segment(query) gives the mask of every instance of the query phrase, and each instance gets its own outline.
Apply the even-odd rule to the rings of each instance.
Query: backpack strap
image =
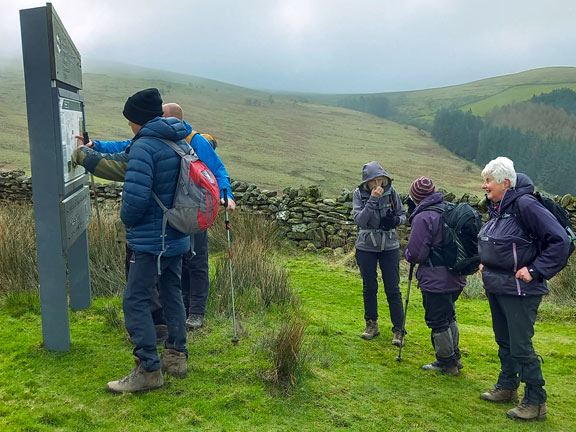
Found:
[[[162,249],[160,254],[158,255],[157,264],[158,275],[162,274],[161,273],[161,258],[164,253],[167,249],[165,243],[166,234],[167,218],[167,213],[169,209],[163,204],[155,192],[151,190],[152,196],[157,203],[161,208],[163,213],[162,224],[161,240],[162,244]],[[161,141],[166,144],[174,150],[181,158],[188,154],[178,146],[174,141],[158,138]]]
[[[444,260],[442,254],[442,246],[434,246],[430,248],[430,252],[426,263],[429,267],[440,266],[444,265]],[[432,206],[427,207],[424,211],[428,210],[438,212],[441,216],[444,212],[447,206],[430,205]],[[443,227],[443,221],[441,221],[440,229],[444,228]]]
[[[189,135],[185,137],[185,141],[190,145],[192,140],[198,133],[197,131],[193,130],[192,131]]]

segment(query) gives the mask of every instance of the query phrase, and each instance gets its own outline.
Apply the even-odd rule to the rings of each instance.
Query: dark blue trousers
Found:
[[[158,370],[161,366],[156,346],[156,333],[150,305],[156,289],[158,289],[159,297],[164,310],[169,333],[166,343],[166,347],[188,354],[186,343],[185,311],[182,299],[180,283],[182,256],[166,257],[161,257],[161,275],[157,275],[157,256],[143,252],[133,251],[130,261],[130,269],[127,285],[123,298],[123,307],[126,327],[131,339],[135,344],[134,353],[141,361],[142,367],[148,371]]]
[[[191,252],[183,256],[182,281],[182,293],[187,315],[192,314],[199,314],[204,315],[206,312],[206,308],[209,291],[209,265],[208,232],[204,231],[194,236],[194,256]]]
[[[542,298],[540,295],[530,296],[498,295],[487,293],[491,311],[493,328],[496,341],[499,347],[498,353],[501,363],[501,369],[496,388],[507,389],[517,389],[520,382],[525,382],[525,391],[522,403],[531,404],[539,404],[545,402],[547,397],[544,389],[545,381],[542,374],[540,361],[533,347],[532,340],[538,308]]]
[[[356,249],[356,260],[358,264],[363,281],[363,294],[365,314],[364,315],[365,320],[378,320],[378,301],[377,297],[378,289],[378,276],[377,271],[379,266],[381,272],[393,327],[393,330],[402,330],[404,312],[403,309],[401,292],[399,286],[399,249],[377,252],[369,252]]]

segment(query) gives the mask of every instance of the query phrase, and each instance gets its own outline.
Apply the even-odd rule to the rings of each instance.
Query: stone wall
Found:
[[[323,198],[319,186],[313,186],[296,188],[288,187],[280,195],[275,191],[261,190],[257,185],[234,180],[231,185],[238,207],[247,212],[264,215],[276,221],[287,237],[296,242],[300,247],[312,250],[323,248],[351,248],[354,244],[357,232],[357,227],[353,220],[352,209],[352,191],[344,190],[337,198]],[[0,172],[0,200],[19,201],[32,201],[31,180],[23,171]],[[108,200],[121,201],[122,183],[110,183],[104,184],[96,183],[96,192],[99,203]],[[483,200],[476,196],[466,195],[457,198],[454,194],[444,192],[446,200],[454,202],[466,201],[485,214],[486,209],[482,206]],[[576,226],[576,198],[569,195],[555,198],[570,212],[573,225]],[[409,234],[409,226],[403,226],[398,229],[400,243],[405,244]],[[91,187],[92,198],[95,198]],[[400,195],[404,199],[405,195]]]

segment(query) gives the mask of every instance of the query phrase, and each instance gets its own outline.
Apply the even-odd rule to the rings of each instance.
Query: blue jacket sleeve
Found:
[[[95,150],[101,153],[116,153],[123,152],[130,144],[131,140],[117,141],[107,141],[93,140],[94,146],[94,150]]]
[[[128,229],[136,225],[141,218],[145,213],[148,207],[153,204],[152,190],[154,175],[154,165],[152,155],[146,151],[141,145],[135,144],[131,149],[124,181],[124,188],[120,216],[123,222]]]
[[[234,199],[230,185],[230,179],[225,167],[218,155],[208,141],[200,134],[196,134],[191,141],[191,145],[199,157],[214,174],[218,183],[221,193],[221,197],[223,197],[223,190],[227,188],[227,194],[229,199]]]

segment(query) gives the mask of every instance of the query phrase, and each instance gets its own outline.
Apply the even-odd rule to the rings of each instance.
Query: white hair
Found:
[[[516,186],[517,177],[513,161],[506,157],[497,157],[497,158],[489,162],[485,167],[482,172],[482,176],[485,178],[491,176],[499,183],[503,183],[506,179],[510,179],[510,187],[513,188]]]

